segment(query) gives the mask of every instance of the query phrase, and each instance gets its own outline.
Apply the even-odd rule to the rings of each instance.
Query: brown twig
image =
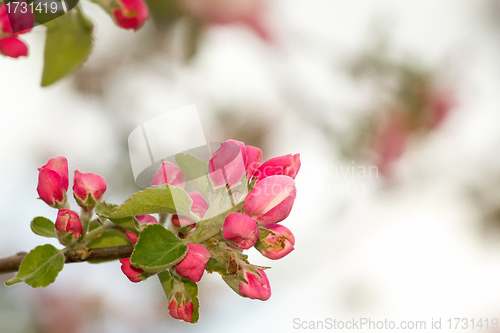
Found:
[[[134,248],[133,243],[128,245],[91,249],[86,249],[75,251],[70,251],[65,253],[66,263],[90,261],[115,260],[130,257]],[[22,260],[26,256],[27,252],[21,252],[8,257],[0,258],[0,274],[14,272],[18,270]]]

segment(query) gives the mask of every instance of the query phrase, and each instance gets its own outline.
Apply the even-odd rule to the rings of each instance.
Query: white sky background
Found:
[[[228,330],[238,326],[240,332],[251,332],[259,325],[282,332],[293,331],[293,319],[314,320],[367,317],[395,320],[427,320],[440,317],[500,317],[500,245],[481,239],[477,220],[480,216],[461,189],[480,180],[500,166],[499,96],[500,78],[498,35],[493,35],[483,20],[486,1],[461,0],[419,1],[315,1],[281,0],[273,3],[271,18],[281,39],[279,45],[269,49],[243,28],[216,28],[209,33],[194,64],[186,68],[175,68],[173,77],[164,79],[156,73],[172,67],[160,58],[122,73],[108,92],[114,98],[111,107],[120,109],[126,120],[110,118],[101,104],[74,94],[66,81],[45,89],[39,88],[43,42],[35,34],[23,36],[30,44],[30,58],[17,61],[1,58],[0,63],[0,173],[3,183],[0,193],[0,256],[32,248],[47,241],[30,233],[29,220],[38,215],[54,218],[55,212],[36,199],[37,168],[54,155],[67,155],[71,170],[99,173],[105,177],[113,172],[107,167],[117,159],[116,147],[124,140],[111,130],[113,120],[138,124],[154,116],[181,106],[196,103],[209,137],[214,136],[210,113],[220,104],[238,105],[244,101],[247,106],[269,110],[281,120],[272,126],[270,151],[264,153],[268,157],[299,151],[303,165],[297,179],[298,197],[291,215],[284,223],[296,236],[296,251],[276,263],[250,252],[252,262],[273,267],[268,272],[274,294],[267,303],[237,297],[218,276],[205,276],[200,286],[202,301],[200,323],[193,326],[168,320],[158,327],[149,327],[150,332]],[[443,128],[408,152],[398,165],[399,186],[389,192],[381,190],[379,180],[334,177],[327,171],[342,165],[322,135],[301,118],[296,105],[287,104],[280,94],[292,94],[304,107],[303,112],[318,113],[329,122],[343,124],[349,111],[370,104],[341,69],[344,60],[363,51],[374,23],[388,26],[397,59],[410,55],[427,65],[447,64],[457,78],[461,104]],[[112,314],[106,322],[106,332],[137,332],[136,320],[146,317],[158,305],[154,294],[162,291],[154,280],[136,285],[129,284],[116,263],[90,267],[85,264],[67,265],[51,289],[59,293],[77,283],[83,294],[100,292]],[[117,29],[92,6],[87,6],[93,18],[98,19],[96,48],[90,62],[105,54],[109,48],[133,35]],[[364,185],[364,195],[336,194],[331,187],[338,184]],[[10,288],[11,294],[28,299],[37,291],[21,285]],[[108,200],[117,202],[127,196],[114,193]]]

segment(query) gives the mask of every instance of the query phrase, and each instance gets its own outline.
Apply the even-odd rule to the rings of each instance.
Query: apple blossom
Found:
[[[199,192],[192,192],[188,195],[193,201],[191,208],[191,211],[197,215],[198,217],[203,218],[209,206],[207,202]],[[181,215],[174,214],[172,217],[172,224],[177,227],[181,227],[193,224],[195,222],[189,218]]]
[[[215,187],[225,186],[226,184],[232,187],[239,184],[243,178],[246,172],[245,159],[240,146],[237,142],[226,141],[226,142],[221,143],[221,147],[215,152],[209,162],[209,177]]]
[[[247,196],[245,200],[245,204],[243,208],[246,214],[247,214],[256,220],[259,225],[266,225],[279,222],[285,219],[289,214],[293,205],[296,195],[295,181],[289,176],[276,175],[265,178],[256,184],[253,190]]]
[[[37,191],[41,199],[50,206],[60,208],[63,206],[66,200],[66,192],[68,189],[69,184],[68,177],[68,163],[66,157],[59,156],[49,160],[45,165],[38,169],[39,173]]]
[[[224,239],[232,241],[236,244],[239,249],[248,249],[253,247],[259,236],[259,231],[257,227],[257,223],[250,217],[244,214],[240,213],[233,213],[228,215],[225,219],[223,226],[223,235]]]
[[[211,256],[210,252],[203,245],[194,243],[187,244],[189,249],[187,253],[183,259],[175,266],[175,271],[180,275],[184,277],[188,278],[194,282],[200,281],[205,269],[207,263]]]
[[[295,240],[294,236],[290,230],[284,226],[277,224],[266,225],[267,233],[262,233],[260,237],[255,244],[255,248],[264,256],[270,259],[276,260],[282,258],[291,252],[294,248]]]
[[[100,200],[107,188],[104,178],[97,174],[93,173],[82,173],[75,169],[73,192],[75,199],[80,206],[85,208],[89,208],[94,207],[96,203]]]
[[[62,209],[58,211],[57,218],[55,224],[55,228],[59,239],[65,243],[69,243],[73,240],[77,239],[82,234],[83,230],[79,215],[75,212],[71,210],[67,209]]]
[[[163,162],[161,166],[153,176],[152,180],[151,185],[159,185],[167,184],[179,187],[184,188],[184,176],[180,168],[174,164],[169,162]]]
[[[127,277],[131,282],[137,283],[142,281],[146,279],[142,277],[141,278],[141,274],[145,272],[141,269],[135,267],[130,264],[130,258],[124,258],[119,260],[122,265],[121,268],[122,271]]]
[[[265,178],[274,175],[283,175],[288,176],[294,179],[299,171],[301,165],[300,158],[300,154],[290,154],[286,155],[273,158],[263,163],[258,169],[255,173],[258,182]]]
[[[187,302],[187,304],[185,304],[185,300],[182,300],[181,304],[179,305],[176,299],[174,297],[169,303],[169,313],[173,318],[177,319],[181,319],[185,321],[186,322],[191,322],[192,320],[194,307],[192,301]]]
[[[148,19],[149,15],[149,11],[147,5],[141,0],[116,0],[119,7],[112,10],[112,15],[113,19],[118,26],[124,29],[129,29],[138,30],[144,23]]]
[[[269,299],[271,295],[271,290],[269,281],[263,269],[258,268],[256,273],[249,270],[244,271],[244,276],[247,282],[239,282],[239,292],[244,296],[248,297],[252,299],[259,299],[264,301]]]

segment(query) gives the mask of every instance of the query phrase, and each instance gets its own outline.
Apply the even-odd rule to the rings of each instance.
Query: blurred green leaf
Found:
[[[44,58],[44,66],[41,85],[44,87],[53,84],[71,73],[81,66],[87,59],[91,51],[93,41],[92,37],[93,23],[85,17],[77,7],[64,15],[46,24],[47,29]]]

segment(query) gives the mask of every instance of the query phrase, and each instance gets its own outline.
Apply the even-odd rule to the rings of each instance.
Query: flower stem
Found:
[[[83,231],[83,235],[87,234],[90,222],[93,216],[93,214],[94,208],[86,208],[82,207],[81,210],[80,218],[82,223]]]
[[[83,239],[84,243],[85,243],[91,240],[96,236],[102,233],[108,229],[105,225],[102,225],[90,231],[85,235]]]

